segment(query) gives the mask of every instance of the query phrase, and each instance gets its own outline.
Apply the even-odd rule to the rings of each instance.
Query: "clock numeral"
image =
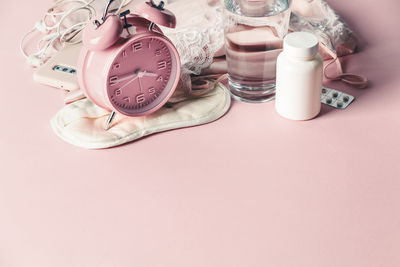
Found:
[[[142,42],[136,42],[138,43],[134,43],[132,46],[132,50],[135,52],[136,52],[142,49]]]
[[[115,63],[113,66],[113,69],[116,70],[120,68],[120,64],[119,63]]]
[[[123,58],[127,57],[127,52],[124,50],[122,53],[122,57],[125,57]]]
[[[144,94],[140,94],[136,96],[136,101],[138,104],[141,103],[145,101],[145,95]]]
[[[129,103],[131,102],[131,101],[130,97],[124,97],[123,100]]]
[[[114,93],[117,97],[118,96],[122,94],[122,91],[119,89],[118,89],[114,91]]]
[[[161,56],[162,55],[162,51],[159,49],[155,51],[155,56]]]
[[[163,81],[163,77],[161,76],[160,75],[157,79],[158,82],[162,82]]]
[[[109,82],[111,86],[116,85],[118,82],[118,77],[117,76],[114,76],[110,77],[110,78]]]
[[[150,95],[155,94],[155,89],[156,88],[152,87],[148,89]]]
[[[167,64],[166,61],[160,61],[159,63],[158,61],[157,67],[158,65],[158,70],[162,70],[166,68]]]

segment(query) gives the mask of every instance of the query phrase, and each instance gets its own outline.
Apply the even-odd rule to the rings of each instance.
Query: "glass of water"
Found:
[[[269,101],[274,98],[275,92],[276,58],[282,50],[283,43],[282,39],[287,34],[290,16],[290,4],[291,0],[225,0],[224,20],[225,40],[226,55],[228,67],[230,93],[236,98],[243,101],[256,103]]]

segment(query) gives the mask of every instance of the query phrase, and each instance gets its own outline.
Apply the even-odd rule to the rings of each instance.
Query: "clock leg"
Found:
[[[151,22],[148,29],[150,30],[148,31],[153,31],[154,26],[155,26],[154,22]]]
[[[116,115],[115,111],[112,111],[107,120],[107,122],[105,128],[106,131],[109,130],[111,124],[113,119],[114,119],[115,115]]]

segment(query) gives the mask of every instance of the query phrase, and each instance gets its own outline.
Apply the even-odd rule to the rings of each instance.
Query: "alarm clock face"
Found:
[[[168,41],[161,37],[154,36],[137,39],[130,41],[119,50],[117,55],[111,64],[107,80],[107,91],[110,102],[117,111],[128,116],[141,116],[153,112],[162,106],[172,94],[178,82],[180,70],[178,55],[175,48]]]

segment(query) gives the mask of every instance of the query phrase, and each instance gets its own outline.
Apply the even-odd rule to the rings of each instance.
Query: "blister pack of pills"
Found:
[[[322,90],[321,99],[321,103],[326,104],[335,108],[340,109],[344,109],[346,108],[354,101],[355,97],[345,93],[332,89],[323,86]]]

